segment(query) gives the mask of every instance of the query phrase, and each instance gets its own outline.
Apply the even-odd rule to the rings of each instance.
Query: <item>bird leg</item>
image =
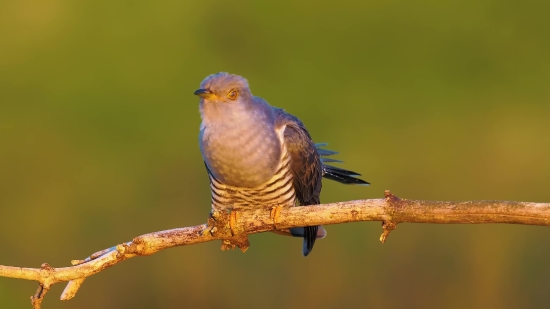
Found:
[[[276,225],[279,219],[282,206],[275,206],[271,208],[270,217],[273,221],[273,227],[276,228]]]
[[[214,234],[218,231],[218,227],[220,223],[220,221],[223,221],[223,214],[215,210],[212,210],[210,214],[204,229],[200,232],[201,235],[210,234],[210,236],[214,236]]]
[[[223,239],[221,249],[224,250],[235,249],[237,246],[243,253],[247,250],[250,245],[247,234],[243,232],[244,230],[243,226],[238,223],[241,217],[241,212],[233,210],[229,214],[229,230],[231,234],[231,238]]]
[[[230,236],[234,236],[238,235],[242,233],[242,229],[238,225],[239,220],[241,216],[239,211],[231,211],[228,213],[224,211],[219,211],[213,210],[211,213],[205,228],[201,232],[201,234],[210,233],[213,237],[215,232],[222,232],[222,235],[218,235],[224,238],[224,234],[230,234]]]
[[[240,218],[240,213],[237,211],[231,211],[230,213],[229,228],[230,226],[231,235],[234,236],[237,234],[240,234],[238,230],[238,226],[237,226],[239,218]]]
[[[238,211],[229,211],[231,212],[213,210],[211,213],[207,223],[200,234],[206,237],[214,237],[222,240],[221,250],[226,250],[238,248],[245,252],[248,248],[250,244],[246,233],[244,233],[244,227],[238,224],[242,214]]]

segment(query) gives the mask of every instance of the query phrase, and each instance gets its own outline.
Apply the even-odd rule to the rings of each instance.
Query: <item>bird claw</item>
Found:
[[[200,231],[200,235],[203,236],[206,234],[210,234],[210,236],[214,236],[214,235],[217,231],[217,227],[213,226],[211,226],[207,225],[204,229]]]
[[[270,213],[270,217],[273,221],[273,227],[276,228],[276,225],[279,220],[280,214],[282,207],[283,206],[273,206]]]
[[[214,236],[214,234],[218,231],[218,227],[220,219],[222,219],[222,213],[214,210],[212,210],[210,214],[205,227],[200,231],[200,235],[203,236],[206,234],[210,234],[210,236]]]

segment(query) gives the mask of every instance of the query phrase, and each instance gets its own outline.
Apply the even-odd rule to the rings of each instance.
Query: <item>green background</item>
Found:
[[[369,187],[353,187],[325,181],[322,202],[382,197],[385,188],[404,198],[434,200],[467,200],[488,199],[550,202],[550,2],[537,0],[395,1],[168,1],[29,1],[0,1],[0,265],[37,267],[45,261],[57,268],[143,233],[203,223],[209,211],[209,185],[198,147],[198,98],[192,95],[205,76],[222,70],[246,76],[255,94],[301,118],[317,142],[329,142],[347,168],[358,171],[373,184]],[[547,308],[550,301],[550,228],[513,225],[451,225],[401,224],[383,246],[378,240],[381,230],[379,221],[327,226],[329,234],[306,259],[301,256],[301,241],[268,233],[250,236],[252,245],[247,253],[219,251],[220,242],[171,249],[148,257],[129,260],[88,279],[74,300],[64,302],[57,300],[65,285],[55,285],[44,302],[44,308],[339,308]],[[37,283],[0,277],[0,308],[28,308]]]

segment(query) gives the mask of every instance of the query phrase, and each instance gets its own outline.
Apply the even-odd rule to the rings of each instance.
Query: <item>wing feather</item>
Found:
[[[296,117],[287,113],[281,109],[277,109],[277,127],[285,126],[284,133],[284,143],[291,158],[291,162],[290,166],[293,177],[293,184],[297,199],[300,205],[311,205],[320,204],[320,194],[322,185],[323,167],[318,151],[307,130],[301,121]],[[299,235],[304,237],[303,246],[303,255],[306,256],[310,253],[317,237],[319,226],[311,226],[303,228],[297,228],[293,234]]]

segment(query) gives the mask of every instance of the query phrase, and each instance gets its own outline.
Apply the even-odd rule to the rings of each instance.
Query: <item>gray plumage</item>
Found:
[[[266,209],[270,209],[276,206],[290,207],[298,205],[309,205],[320,204],[321,180],[322,176],[347,184],[356,184],[369,185],[364,181],[355,177],[360,174],[324,164],[328,162],[341,162],[327,157],[337,153],[319,148],[327,144],[314,144],[303,123],[296,117],[279,108],[272,107],[263,99],[253,96],[245,79],[239,76],[226,73],[219,73],[206,77],[195,94],[200,96],[200,111],[202,120],[199,137],[200,149],[210,178],[212,197],[212,209],[220,211]],[[305,257],[311,252],[316,238],[323,238],[327,232],[321,227],[313,226],[294,229],[279,232],[304,238],[303,253]]]

